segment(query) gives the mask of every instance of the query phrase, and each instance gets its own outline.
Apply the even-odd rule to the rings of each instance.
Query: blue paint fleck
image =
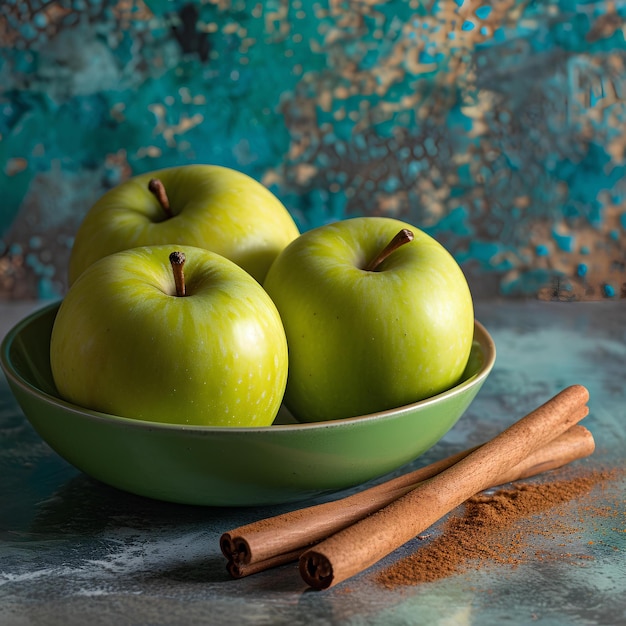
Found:
[[[548,270],[537,268],[533,268],[514,280],[502,282],[501,290],[503,295],[513,297],[523,297],[535,294],[543,287],[551,282],[552,276]]]
[[[606,283],[602,285],[603,293],[604,297],[610,298],[615,297],[616,293],[615,288],[611,285],[607,283]]]
[[[470,216],[467,207],[463,206],[458,206],[451,210],[449,214],[437,222],[435,226],[424,230],[432,235],[438,232],[445,232],[449,231],[461,236],[471,236],[474,232],[469,221]],[[489,260],[497,252],[493,250],[493,255],[489,252],[483,252],[485,255],[484,260]]]
[[[560,249],[567,252],[573,252],[575,245],[575,235],[566,235],[560,234],[553,228],[552,234],[553,238]]]

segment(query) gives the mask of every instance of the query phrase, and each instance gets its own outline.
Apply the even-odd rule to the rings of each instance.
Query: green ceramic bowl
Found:
[[[49,363],[50,334],[59,304],[52,304],[30,315],[13,327],[2,341],[0,361],[11,389],[27,418],[39,434],[58,454],[84,473],[122,490],[161,500],[190,504],[225,506],[272,504],[290,502],[356,485],[389,472],[416,458],[436,443],[461,417],[481,387],[495,363],[495,346],[487,331],[477,321],[471,358],[461,383],[445,393],[396,409],[359,417],[318,423],[293,423],[286,411],[281,411],[275,425],[262,428],[225,428],[171,425],[130,419],[96,412],[61,400],[54,386]]]

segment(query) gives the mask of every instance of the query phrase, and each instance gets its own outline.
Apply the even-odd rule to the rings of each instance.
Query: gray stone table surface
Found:
[[[581,383],[590,389],[590,415],[583,423],[593,432],[597,446],[594,455],[575,464],[586,471],[610,467],[618,469],[611,482],[576,500],[555,506],[530,521],[547,532],[530,534],[524,557],[513,563],[493,562],[477,569],[471,567],[435,582],[386,588],[377,581],[376,573],[424,547],[431,539],[413,540],[365,572],[329,590],[320,592],[308,590],[291,564],[239,580],[230,580],[217,544],[221,533],[240,524],[296,507],[208,508],[169,504],[130,495],[94,481],[62,460],[35,433],[16,404],[4,377],[0,374],[0,625],[9,626],[43,624],[67,626],[197,624],[273,625],[278,624],[385,624],[485,625],[522,624],[626,624],[626,534],[624,512],[624,457],[626,449],[626,302],[573,303],[497,301],[477,302],[476,314],[492,334],[499,352],[494,370],[468,411],[443,440],[396,475],[487,440],[569,384]],[[0,304],[0,337],[14,322],[42,303]],[[432,527],[431,536],[441,531],[444,520]],[[519,528],[510,527],[511,541]]]

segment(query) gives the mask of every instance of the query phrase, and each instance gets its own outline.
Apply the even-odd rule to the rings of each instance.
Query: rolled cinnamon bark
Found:
[[[315,589],[326,589],[366,569],[426,529],[450,511],[475,494],[501,481],[499,477],[509,472],[533,452],[566,431],[589,413],[585,405],[589,397],[587,389],[581,385],[574,385],[564,390],[457,463],[375,513],[340,531],[302,554],[299,563],[300,573],[305,582]]]
[[[526,459],[508,471],[500,475],[497,486],[535,476],[564,466],[574,461],[590,456],[595,451],[595,443],[592,433],[583,426],[576,424],[568,429],[567,431],[539,449],[530,454]]]
[[[229,560],[227,564],[227,570],[233,578],[241,578],[275,567],[298,560],[305,548],[300,548],[293,551],[284,553],[277,554],[267,559],[246,564],[232,560]]]
[[[450,466],[454,459],[460,460],[477,448],[473,448],[428,466],[342,499],[265,519],[238,528],[223,535],[220,543],[224,554],[228,560],[227,569],[233,577],[239,578],[296,560],[309,547],[388,504],[413,489],[421,482]],[[592,434],[583,426],[577,425],[530,455],[508,472],[498,477],[495,486],[555,469],[593,453],[595,445]],[[243,555],[247,555],[248,559],[244,560]]]
[[[226,558],[242,565],[247,565],[273,558],[278,554],[304,548],[346,527],[388,504],[415,487],[418,483],[434,476],[468,455],[476,448],[471,448],[419,469],[339,500],[312,506],[254,522],[237,528],[223,534],[220,539],[220,547]]]

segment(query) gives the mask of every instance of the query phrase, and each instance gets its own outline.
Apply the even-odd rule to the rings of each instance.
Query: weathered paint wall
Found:
[[[0,11],[0,298],[47,297],[64,294],[67,261],[73,236],[84,213],[103,192],[135,173],[192,162],[211,162],[238,168],[264,182],[284,201],[303,230],[328,221],[361,214],[395,215],[429,231],[450,249],[466,270],[476,297],[495,295],[567,299],[626,298],[626,206],[624,121],[626,116],[626,3],[511,0],[283,1],[206,0],[193,3],[162,0],[1,0]]]

